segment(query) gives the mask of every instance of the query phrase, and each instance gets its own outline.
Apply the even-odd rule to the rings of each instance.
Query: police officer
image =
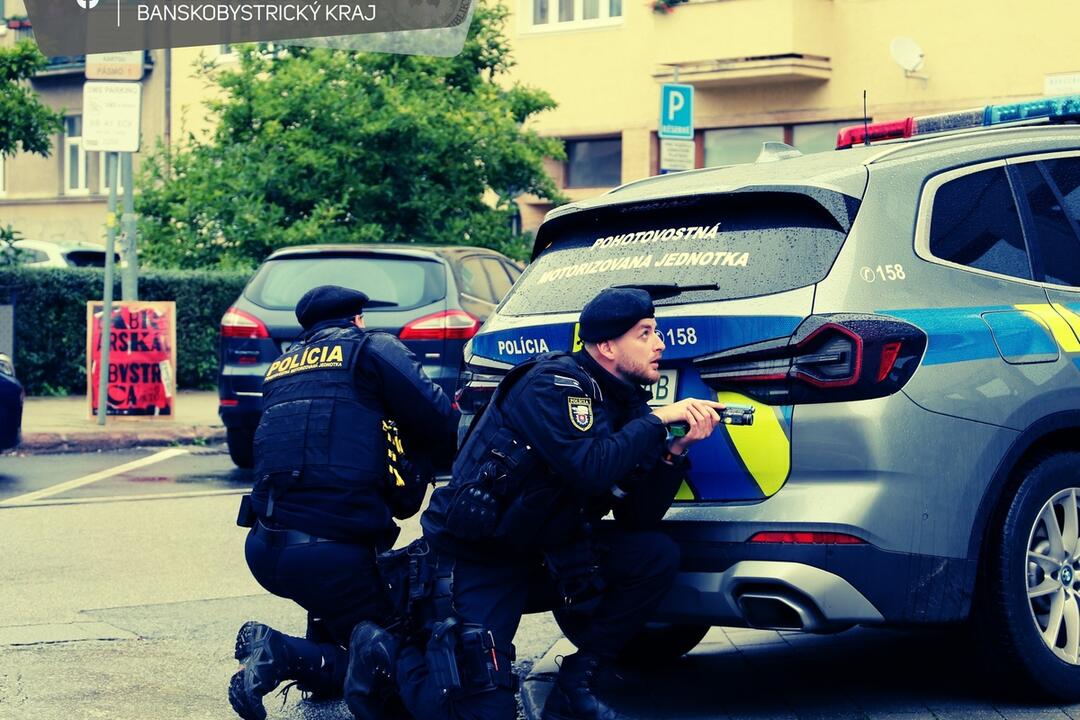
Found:
[[[304,330],[295,345],[270,366],[263,383],[263,414],[255,434],[255,481],[250,502],[257,518],[246,540],[246,559],[255,579],[271,593],[293,600],[309,612],[309,630],[320,627],[323,642],[292,637],[257,622],[247,622],[238,633],[235,652],[243,667],[231,678],[228,695],[233,708],[245,720],[263,720],[262,696],[285,680],[297,680],[300,688],[326,696],[340,695],[345,675],[350,632],[359,621],[373,619],[388,626],[396,614],[386,595],[375,562],[376,553],[391,547],[400,531],[390,517],[404,519],[419,511],[433,464],[448,465],[453,458],[459,414],[444,393],[424,373],[413,354],[392,334],[365,330],[362,311],[369,298],[362,292],[338,286],[319,286],[304,294],[294,312]],[[402,440],[410,450],[424,449],[407,463],[400,456]]]
[[[455,462],[452,484],[436,490],[422,520],[425,537],[438,554],[437,574],[452,566],[451,621],[436,624],[426,648],[403,642],[365,622],[366,642],[353,646],[353,671],[395,680],[405,706],[417,717],[502,719],[515,717],[512,640],[523,612],[553,609],[577,628],[573,638],[580,651],[565,658],[544,712],[546,720],[606,720],[617,715],[594,695],[593,682],[600,667],[613,659],[651,615],[674,581],[680,555],[673,541],[655,529],[684,479],[687,447],[709,436],[719,421],[720,403],[691,399],[651,410],[644,386],[659,380],[658,363],[664,348],[647,291],[609,287],[588,303],[579,317],[583,351],[543,355],[510,371],[471,431]],[[682,421],[690,426],[685,437],[670,438],[666,425]],[[448,653],[445,640],[456,633],[460,642]],[[458,684],[445,667],[456,658]],[[613,527],[597,521],[613,509]]]

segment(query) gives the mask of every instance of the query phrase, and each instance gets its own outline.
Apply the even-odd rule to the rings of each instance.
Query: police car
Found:
[[[21,432],[21,422],[25,393],[16,376],[14,365],[9,355],[0,352],[0,451],[16,446],[20,442]]]
[[[536,352],[575,349],[577,313],[601,286],[631,285],[651,290],[666,345],[654,402],[709,396],[756,408],[753,426],[727,426],[691,450],[692,469],[663,525],[682,547],[682,572],[647,634],[652,655],[686,653],[715,624],[829,633],[860,625],[916,625],[970,620],[977,648],[1018,687],[1058,698],[1080,699],[1080,147],[1080,98],[1067,96],[842,130],[836,152],[802,156],[789,147],[766,149],[756,163],[648,178],[552,211],[537,233],[533,262],[467,349],[460,403],[466,412],[478,408],[507,369]]]

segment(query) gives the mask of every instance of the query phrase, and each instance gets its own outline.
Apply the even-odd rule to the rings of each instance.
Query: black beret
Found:
[[[608,288],[603,290],[586,304],[580,316],[579,336],[582,341],[596,343],[619,337],[634,327],[641,319],[656,317],[651,297],[646,290],[634,288]]]
[[[307,329],[324,320],[346,318],[362,313],[362,308],[369,298],[365,293],[344,287],[332,285],[326,285],[313,288],[304,294],[297,303],[295,313],[300,324]]]

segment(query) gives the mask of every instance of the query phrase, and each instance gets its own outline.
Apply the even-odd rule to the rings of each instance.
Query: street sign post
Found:
[[[677,140],[662,138],[660,142],[660,168],[662,172],[690,170],[695,168],[695,144],[693,140]]]
[[[122,152],[137,152],[139,148],[141,104],[141,82],[85,82],[83,98],[84,148],[89,151]]]
[[[692,140],[694,136],[693,117],[693,85],[667,83],[662,86],[659,128],[657,133],[661,139],[673,139]]]
[[[89,80],[117,80],[136,81],[142,79],[144,71],[144,51],[132,51],[130,52],[123,52],[92,54],[86,54],[85,76]]]

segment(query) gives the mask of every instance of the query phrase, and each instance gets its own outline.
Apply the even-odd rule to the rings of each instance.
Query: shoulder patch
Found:
[[[554,384],[558,387],[564,387],[573,388],[583,393],[584,391],[579,382],[575,378],[557,374],[553,375]]]
[[[590,429],[593,424],[594,418],[591,398],[585,397],[568,397],[568,408],[571,421],[574,427],[584,432]]]

